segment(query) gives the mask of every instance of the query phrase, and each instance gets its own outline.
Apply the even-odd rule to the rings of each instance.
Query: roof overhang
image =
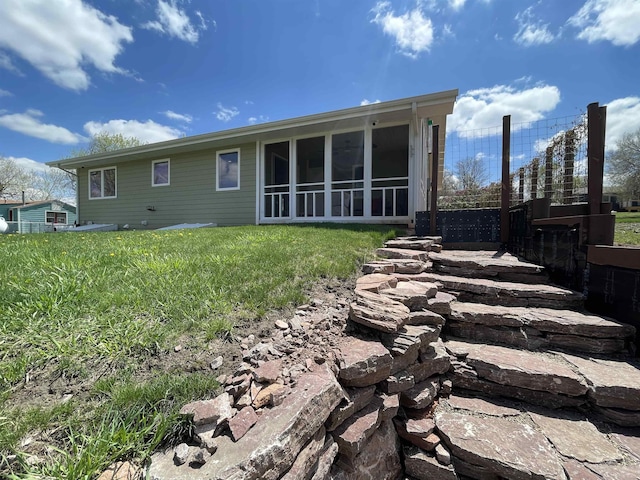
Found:
[[[223,148],[251,142],[353,128],[358,128],[374,122],[387,123],[417,118],[445,116],[452,113],[454,103],[458,93],[458,89],[355,107],[329,112],[294,118],[187,137],[109,152],[86,156],[58,160],[45,163],[50,166],[73,169],[108,163],[118,163],[150,158],[164,157],[190,151],[213,148]]]

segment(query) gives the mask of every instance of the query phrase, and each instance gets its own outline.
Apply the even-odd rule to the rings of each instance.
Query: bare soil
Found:
[[[141,362],[137,359],[125,359],[111,362],[98,358],[72,369],[76,374],[59,375],[60,367],[55,361],[42,368],[30,372],[25,381],[15,386],[7,402],[7,407],[50,406],[72,399],[77,402],[92,402],[95,398],[94,384],[100,379],[120,374],[125,371],[131,372],[134,381],[142,383],[163,373],[176,374],[203,372],[218,376],[231,374],[243,360],[243,350],[258,343],[282,340],[282,334],[275,326],[275,320],[286,320],[297,316],[322,331],[323,342],[309,342],[309,355],[323,355],[327,350],[315,343],[325,343],[328,335],[339,336],[345,325],[348,305],[353,297],[356,275],[348,279],[320,279],[307,293],[309,305],[270,311],[263,317],[236,324],[232,335],[224,338],[217,338],[205,344],[194,337],[184,336],[173,345],[151,353]],[[224,358],[222,366],[213,370],[210,365],[219,355]],[[285,358],[288,363],[295,361],[300,354]]]

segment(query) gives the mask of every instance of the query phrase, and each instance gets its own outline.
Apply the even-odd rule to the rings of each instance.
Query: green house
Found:
[[[80,224],[115,224],[132,228],[156,228],[185,223],[228,225],[315,222],[348,222],[413,224],[416,211],[426,210],[432,158],[437,154],[442,166],[445,144],[446,118],[452,111],[458,90],[441,92],[183,138],[105,153],[51,162],[47,165],[76,171],[78,178],[78,220]],[[433,142],[432,125],[439,125],[438,142]],[[432,151],[432,146],[438,144],[438,151]]]
[[[35,233],[55,231],[68,225],[73,225],[77,220],[76,207],[68,203],[57,200],[47,200],[45,201],[22,203],[10,203],[0,204],[0,215],[9,223],[9,233]]]

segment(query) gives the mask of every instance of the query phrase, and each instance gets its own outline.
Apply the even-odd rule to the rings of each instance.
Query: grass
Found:
[[[615,244],[626,245],[636,245],[640,246],[640,212],[617,212],[616,215],[615,238],[614,240]]]
[[[385,227],[311,225],[246,227],[156,232],[116,232],[85,234],[0,235],[0,278],[4,279],[0,294],[0,472],[25,477],[90,478],[114,460],[131,457],[143,462],[157,445],[178,437],[185,426],[177,422],[176,409],[191,399],[211,396],[217,385],[208,375],[182,372],[170,377],[153,372],[143,384],[136,376],[145,361],[168,350],[179,340],[204,348],[215,337],[232,335],[237,326],[245,327],[272,310],[305,302],[305,291],[319,278],[347,278],[394,231]],[[46,384],[57,380],[72,383],[86,382],[89,392],[84,398],[47,406],[29,406],[20,393],[35,382]],[[36,464],[26,463],[24,440],[29,437],[49,439],[55,450],[48,449],[44,462]]]

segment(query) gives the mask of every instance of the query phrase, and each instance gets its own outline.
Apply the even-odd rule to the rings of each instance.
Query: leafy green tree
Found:
[[[91,139],[86,147],[73,149],[67,158],[72,158],[110,152],[143,145],[147,143],[135,137],[130,137],[117,133],[113,134],[105,131],[92,135]],[[75,171],[66,170],[62,170],[64,174],[67,186],[75,192],[77,188],[77,176]]]
[[[625,134],[616,144],[616,150],[608,158],[608,172],[614,185],[621,189],[624,196],[628,199],[635,199],[640,198],[640,128],[637,131]]]
[[[93,135],[88,143],[87,147],[72,150],[72,151],[68,158],[79,157],[83,156],[109,152],[122,149],[144,145],[147,142],[144,142],[135,137],[129,137],[118,133],[112,134],[104,131]]]

